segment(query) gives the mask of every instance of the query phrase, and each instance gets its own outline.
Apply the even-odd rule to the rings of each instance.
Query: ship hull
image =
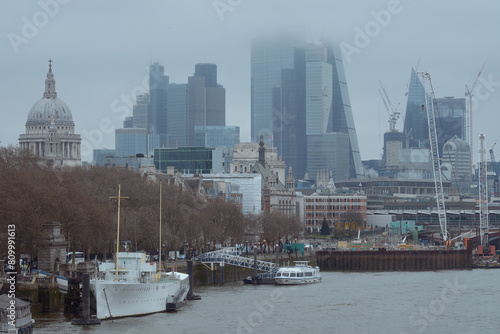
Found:
[[[90,286],[96,300],[96,317],[103,320],[107,319],[148,314],[166,311],[167,307],[167,300],[174,299],[178,302],[175,304],[181,306],[187,295],[189,288],[189,280],[188,275],[177,273],[178,279],[167,279],[161,282],[149,283],[141,283],[119,282],[109,280],[100,280],[91,282]]]

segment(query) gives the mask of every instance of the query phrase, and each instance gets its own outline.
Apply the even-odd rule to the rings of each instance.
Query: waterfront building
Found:
[[[116,157],[128,157],[133,156],[134,157],[138,154],[147,155],[147,130],[143,128],[123,128],[121,129],[115,129],[115,153]]]
[[[326,219],[331,229],[337,228],[344,223],[343,216],[352,213],[358,214],[361,219],[358,226],[363,229],[366,228],[367,214],[367,197],[359,194],[350,195],[322,194],[314,193],[310,195],[303,197],[304,205],[304,214],[303,218],[307,232],[318,232],[321,230],[323,219]]]
[[[33,105],[29,112],[25,128],[25,134],[21,134],[19,138],[19,144],[21,149],[28,150],[35,156],[53,160],[55,165],[64,166],[81,166],[81,136],[75,133],[75,126],[71,111],[64,101],[57,97],[54,75],[52,71],[52,60],[49,60],[49,68],[45,82],[45,90],[42,98]]]

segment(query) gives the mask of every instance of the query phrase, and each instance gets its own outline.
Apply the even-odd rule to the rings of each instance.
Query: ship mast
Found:
[[[117,223],[117,231],[116,250],[116,254],[115,259],[116,267],[115,274],[116,272],[115,281],[118,281],[118,270],[119,266],[118,262],[119,242],[119,238],[120,218],[120,212],[121,198],[130,198],[128,197],[121,197],[121,184],[119,184],[119,188],[118,195],[117,197],[113,196],[109,198],[117,198],[118,200],[118,204]]]
[[[161,232],[162,214],[162,183],[160,179],[160,213],[159,236],[159,257],[158,255],[159,261],[159,271],[161,275],[161,265],[162,257],[161,259],[162,254],[161,253],[162,249],[161,238]]]

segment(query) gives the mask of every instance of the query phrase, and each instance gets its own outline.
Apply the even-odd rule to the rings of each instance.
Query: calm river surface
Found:
[[[176,313],[161,313],[140,317],[132,317],[104,322],[94,326],[74,326],[61,314],[36,316],[35,333],[236,333],[455,333],[500,333],[500,295],[499,291],[500,269],[489,270],[421,272],[346,273],[334,272],[322,272],[322,283],[299,286],[245,285],[241,282],[231,282],[221,286],[196,287],[195,292],[203,298],[198,301],[192,301]]]

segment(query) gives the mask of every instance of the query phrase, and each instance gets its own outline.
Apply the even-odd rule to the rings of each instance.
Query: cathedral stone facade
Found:
[[[27,133],[19,135],[19,144],[22,149],[28,150],[34,155],[40,157],[53,160],[55,165],[64,166],[81,166],[81,136],[73,131],[75,127],[70,109],[64,102],[57,97],[57,93],[55,87],[55,81],[52,69],[52,60],[49,60],[49,69],[45,83],[45,91],[42,98],[33,105],[29,113],[25,128]]]

